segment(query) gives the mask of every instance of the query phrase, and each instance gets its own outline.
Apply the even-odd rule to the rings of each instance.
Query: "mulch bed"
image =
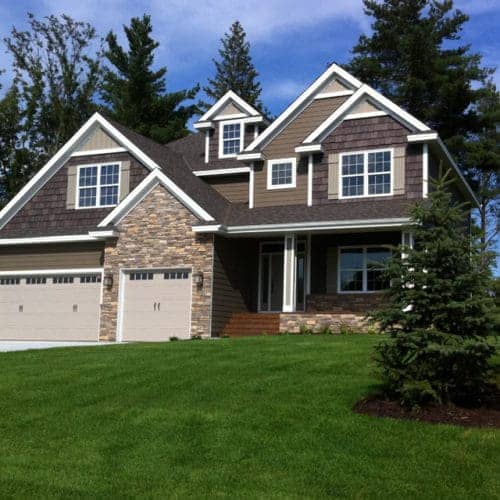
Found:
[[[470,408],[465,408],[451,404],[445,405],[436,405],[423,407],[418,410],[410,410],[403,407],[397,402],[387,400],[380,398],[373,397],[360,400],[354,407],[355,412],[372,416],[425,421],[425,422],[457,425],[467,427],[500,428],[500,400],[496,396],[486,407]]]

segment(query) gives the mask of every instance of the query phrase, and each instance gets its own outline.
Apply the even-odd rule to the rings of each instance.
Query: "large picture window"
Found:
[[[386,289],[388,284],[383,274],[384,267],[391,254],[391,250],[387,247],[366,246],[364,247],[348,247],[340,248],[339,253],[339,275],[338,286],[339,292],[372,292]]]
[[[108,207],[117,205],[119,198],[119,184],[120,168],[119,164],[101,164],[103,165],[80,166],[78,170],[78,208]]]
[[[344,153],[340,155],[340,198],[392,195],[392,150],[381,150],[379,151],[371,151],[351,153]]]
[[[243,126],[241,122],[234,122],[226,123],[222,122],[220,125],[220,142],[219,157],[233,157],[240,153],[242,146],[242,140]]]

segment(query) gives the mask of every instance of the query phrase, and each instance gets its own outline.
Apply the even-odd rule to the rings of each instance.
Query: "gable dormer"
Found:
[[[266,122],[265,117],[256,109],[245,101],[232,91],[229,91],[220,99],[194,124],[194,128],[205,133],[205,163],[213,163],[236,160],[237,155],[255,139]]]

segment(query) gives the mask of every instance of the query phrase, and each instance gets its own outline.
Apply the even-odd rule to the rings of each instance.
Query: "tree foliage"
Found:
[[[412,223],[408,229],[414,236],[414,246],[400,247],[388,265],[386,275],[391,284],[380,308],[371,315],[382,329],[391,333],[392,339],[377,346],[377,358],[387,393],[405,403],[444,402],[471,402],[481,397],[489,387],[489,360],[495,349],[484,338],[494,332],[493,301],[490,295],[492,283],[489,267],[483,265],[484,258],[493,256],[483,253],[481,244],[470,233],[470,220],[466,206],[454,203],[449,187],[451,182],[447,175],[437,181],[427,200],[416,205],[411,211]]]
[[[28,16],[29,30],[22,31],[12,28],[10,36],[4,39],[8,51],[13,57],[14,82],[22,113],[22,140],[39,159],[32,164],[34,171],[49,157],[53,155],[76,131],[82,124],[96,109],[94,101],[100,78],[100,66],[98,58],[94,53],[97,40],[95,29],[88,23],[79,22],[64,14],[59,17],[52,15],[39,20],[30,12]]]
[[[162,143],[185,136],[188,132],[187,125],[188,120],[199,111],[196,104],[183,105],[184,101],[194,99],[199,89],[198,85],[191,89],[167,93],[165,78],[167,71],[165,66],[153,71],[154,53],[160,44],[151,37],[152,27],[150,16],[145,15],[141,18],[135,17],[131,19],[130,26],[123,26],[129,47],[125,49],[118,44],[116,33],[108,32],[104,54],[111,66],[106,69],[102,91],[103,100],[110,106],[110,114],[119,122],[132,128],[142,134]]]
[[[237,95],[256,108],[267,114],[267,113],[260,99],[262,90],[261,85],[258,80],[258,73],[253,63],[250,51],[250,45],[246,38],[246,33],[243,27],[239,21],[235,21],[221,40],[222,47],[219,50],[219,60],[213,59],[215,66],[215,76],[208,79],[208,84],[204,89],[205,93],[215,102],[230,90],[234,91]]]

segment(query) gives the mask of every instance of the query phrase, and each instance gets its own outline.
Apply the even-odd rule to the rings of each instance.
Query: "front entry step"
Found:
[[[234,313],[224,327],[221,333],[222,336],[237,337],[254,336],[264,334],[278,334],[280,325],[280,313]]]

